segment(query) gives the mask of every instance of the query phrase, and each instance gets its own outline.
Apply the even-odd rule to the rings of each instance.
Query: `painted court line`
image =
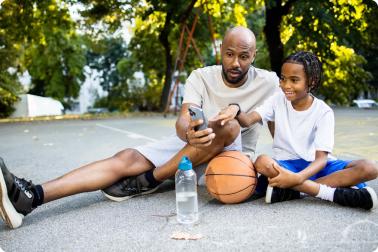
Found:
[[[135,139],[145,139],[149,141],[156,142],[157,142],[157,139],[152,138],[148,137],[132,132],[116,128],[102,124],[96,124],[96,126],[107,129],[118,132],[125,134],[129,137]]]

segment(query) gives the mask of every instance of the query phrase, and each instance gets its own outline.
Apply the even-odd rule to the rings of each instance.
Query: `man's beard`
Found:
[[[222,63],[222,69],[223,75],[226,81],[231,84],[239,84],[244,78],[248,72],[248,70],[245,72],[244,73],[240,71],[238,69],[234,69],[240,72],[242,73],[237,78],[232,80],[228,78],[227,73]]]

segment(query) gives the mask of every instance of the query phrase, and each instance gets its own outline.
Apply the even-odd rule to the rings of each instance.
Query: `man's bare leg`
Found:
[[[42,184],[42,186],[44,193],[44,203],[74,194],[102,189],[114,183],[123,177],[137,175],[153,168],[153,165],[142,155],[137,151],[133,149],[126,149],[109,158],[99,161],[94,162],[74,170],[58,178]]]

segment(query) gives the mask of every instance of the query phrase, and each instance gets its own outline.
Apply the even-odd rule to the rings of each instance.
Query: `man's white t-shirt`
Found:
[[[222,66],[219,65],[215,66],[210,66],[198,69],[193,71],[188,78],[185,85],[185,93],[183,103],[192,103],[202,107],[204,113],[207,118],[211,118],[217,115],[221,109],[226,107],[231,103],[238,103],[244,112],[248,112],[263,104],[264,101],[278,90],[279,80],[276,73],[261,69],[251,66],[248,73],[248,78],[245,84],[239,87],[235,88],[228,87],[224,82],[222,76]],[[255,150],[258,136],[261,125],[257,124],[242,130],[242,137],[243,151],[253,157]]]
[[[282,90],[272,96],[262,105],[254,110],[261,115],[263,121],[275,121],[275,130],[273,144],[273,158],[280,160],[285,160],[302,159],[311,162],[315,159],[315,153],[317,150],[331,153],[334,145],[334,114],[331,108],[325,102],[314,97],[311,107],[304,111],[298,111],[294,109],[290,101],[287,100]]]

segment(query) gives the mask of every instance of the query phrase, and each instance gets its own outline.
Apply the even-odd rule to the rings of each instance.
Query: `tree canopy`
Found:
[[[328,103],[347,105],[362,93],[378,93],[377,30],[377,4],[371,0],[332,0],[328,1],[268,0],[251,1],[201,0],[144,1],[128,0],[121,1],[113,0],[46,0],[16,1],[6,0],[0,6],[0,98],[0,118],[10,114],[19,94],[24,92],[53,97],[62,101],[68,106],[71,100],[78,96],[81,84],[84,80],[84,65],[96,70],[101,74],[100,83],[108,95],[97,103],[115,110],[151,109],[160,110],[165,108],[175,72],[180,64],[176,59],[178,54],[183,54],[187,44],[186,39],[194,24],[193,40],[189,42],[183,70],[187,73],[198,67],[214,64],[219,61],[213,45],[219,45],[222,36],[228,27],[239,25],[250,27],[257,36],[258,55],[254,64],[259,67],[274,70],[279,76],[282,59],[287,55],[297,50],[310,50],[319,56],[324,64],[324,84],[318,92]],[[18,77],[26,71],[31,75],[31,85],[27,90],[20,85]],[[131,41],[125,41],[119,34],[120,29],[124,29],[126,21],[129,25],[132,36]],[[145,81],[136,85],[134,76],[135,72],[143,72]],[[179,48],[179,40],[184,28],[185,34],[181,50]],[[77,9],[79,17],[74,18],[70,12],[72,8]]]

